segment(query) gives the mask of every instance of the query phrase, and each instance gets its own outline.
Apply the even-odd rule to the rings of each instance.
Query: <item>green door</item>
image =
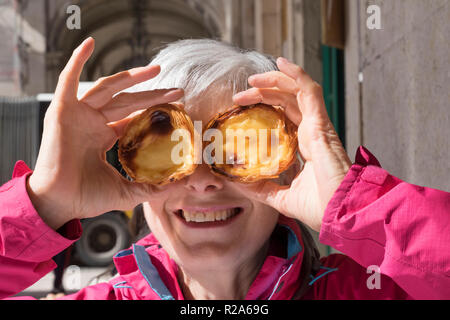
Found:
[[[338,49],[323,45],[322,46],[323,79],[322,87],[323,87],[324,98],[328,114],[345,148],[345,94],[344,59],[344,55],[343,50]],[[331,248],[327,246],[327,254],[331,254]]]
[[[323,83],[322,85],[324,93],[324,98],[329,116],[345,148],[345,102],[344,54],[342,50],[322,45],[322,52],[323,74]]]

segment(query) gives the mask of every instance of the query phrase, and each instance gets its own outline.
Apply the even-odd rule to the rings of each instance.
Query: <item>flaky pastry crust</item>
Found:
[[[179,180],[188,175],[192,174],[196,167],[194,159],[194,128],[191,120],[179,104],[173,103],[153,106],[137,116],[127,125],[124,135],[119,140],[119,150],[118,154],[119,160],[124,170],[135,182],[146,183],[154,185],[162,185]],[[181,139],[177,141],[172,141],[171,136],[176,129],[185,129],[190,135],[190,140]],[[173,161],[172,152],[176,145],[184,140],[183,151],[178,154],[182,159],[181,163]]]
[[[272,106],[264,104],[258,104],[247,106],[234,106],[229,110],[218,115],[209,122],[205,130],[210,129],[217,129],[221,131],[224,138],[222,162],[218,163],[213,161],[210,165],[211,170],[215,174],[240,183],[251,183],[262,180],[276,178],[294,162],[296,152],[298,148],[297,131],[297,126],[290,120],[285,115],[281,107]],[[246,133],[252,133],[252,131],[261,132],[261,129],[266,129],[267,136],[259,136],[257,141],[253,139],[247,138]],[[278,143],[276,149],[272,146],[271,130],[278,136]],[[245,140],[245,153],[242,147],[238,150],[236,148],[239,144],[238,139],[241,138]],[[267,153],[265,159],[263,151],[260,150],[263,142],[266,138]],[[236,134],[227,139],[227,129],[233,129]],[[213,142],[206,142],[205,147],[211,143]],[[238,137],[242,133],[245,137]],[[231,154],[234,159],[229,159]],[[239,133],[238,128],[243,130]],[[230,141],[235,139],[234,144]]]

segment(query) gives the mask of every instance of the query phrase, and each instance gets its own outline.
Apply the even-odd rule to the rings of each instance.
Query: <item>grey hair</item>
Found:
[[[274,58],[255,51],[244,50],[220,41],[209,39],[186,39],[170,43],[160,51],[150,63],[152,65],[161,65],[161,72],[157,77],[141,83],[127,90],[132,92],[167,88],[181,88],[185,90],[184,102],[200,97],[204,98],[212,94],[214,99],[219,99],[226,95],[230,99],[232,95],[248,89],[248,77],[254,74],[277,70]]]

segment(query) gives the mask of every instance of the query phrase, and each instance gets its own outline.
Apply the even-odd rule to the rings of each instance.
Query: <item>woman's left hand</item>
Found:
[[[316,231],[320,231],[323,215],[328,203],[349,170],[351,163],[333,126],[327,114],[321,86],[317,83],[300,67],[283,58],[278,58],[277,63],[279,70],[251,76],[248,81],[253,88],[239,93],[233,97],[234,102],[240,105],[249,105],[257,103],[262,103],[284,107],[286,115],[298,126],[298,142],[300,154],[304,161],[303,170],[295,177],[290,186],[281,186],[271,180],[267,180],[249,185],[239,184],[252,198],[271,206],[283,214],[301,221]]]

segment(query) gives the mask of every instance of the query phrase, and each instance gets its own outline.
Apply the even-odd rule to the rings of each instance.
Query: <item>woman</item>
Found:
[[[444,192],[410,185],[388,174],[367,150],[360,148],[352,165],[327,115],[321,89],[301,68],[281,57],[276,61],[255,52],[246,52],[212,40],[184,40],[169,45],[146,67],[137,68],[99,79],[83,97],[76,99],[77,86],[82,69],[94,49],[94,39],[88,38],[75,51],[60,76],[54,98],[45,117],[43,138],[36,167],[32,173],[22,161],[17,163],[12,180],[1,188],[1,241],[0,272],[2,297],[10,296],[26,288],[54,267],[51,257],[78,239],[81,232],[79,219],[92,217],[114,209],[128,209],[142,203],[145,217],[152,233],[113,258],[119,275],[109,281],[85,288],[65,299],[365,299],[450,298],[449,220],[450,196]],[[122,134],[133,112],[153,105],[182,100],[186,111],[193,120],[205,122],[234,104],[247,105],[260,102],[284,107],[286,115],[298,126],[299,150],[304,163],[301,173],[295,165],[285,173],[280,181],[268,181],[247,185],[230,182],[213,175],[205,164],[199,165],[194,173],[180,181],[161,187],[140,184],[126,180],[106,162],[104,154]],[[203,227],[185,223],[185,216],[200,214],[212,216],[223,212],[235,214],[226,225]],[[319,260],[312,241],[303,224],[319,232],[321,242],[332,246],[348,255],[332,255]],[[382,275],[367,273],[372,265],[378,266]]]

